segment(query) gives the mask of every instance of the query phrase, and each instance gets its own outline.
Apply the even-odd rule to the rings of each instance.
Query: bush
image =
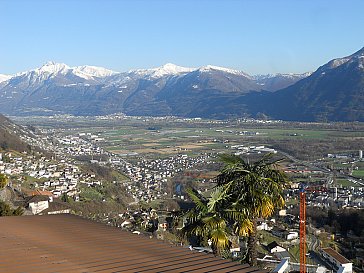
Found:
[[[24,211],[23,208],[19,207],[15,209],[13,209],[6,203],[2,201],[0,201],[0,217],[3,216],[18,216],[22,215]]]
[[[0,189],[3,189],[7,184],[7,177],[3,174],[0,173]]]

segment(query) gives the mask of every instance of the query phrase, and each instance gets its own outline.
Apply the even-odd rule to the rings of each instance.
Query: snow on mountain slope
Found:
[[[43,79],[48,78],[52,75],[60,74],[65,75],[69,72],[70,68],[70,67],[65,64],[61,63],[57,63],[51,61],[46,63],[42,66],[40,68],[36,68],[28,71],[20,72],[16,74],[15,74],[14,78],[17,77],[34,77],[38,76]]]
[[[266,74],[259,74],[252,76],[253,79],[259,81],[278,77],[290,79],[303,78],[310,76],[313,73],[311,72],[307,72],[305,73],[300,74],[298,73],[284,73]]]
[[[45,82],[57,77],[60,78],[65,78],[69,71],[70,71],[70,67],[62,63],[48,62],[42,66],[42,67],[27,71],[18,73],[8,80],[7,85],[15,88],[19,87],[24,90],[28,89],[32,89],[36,88],[40,86]]]
[[[189,68],[178,66],[174,64],[170,63],[168,63],[160,67],[149,69],[143,69],[131,70],[130,69],[129,74],[131,74],[153,78],[159,78],[164,76],[175,75],[183,74],[191,72],[197,69],[193,68]]]
[[[12,77],[13,76],[8,75],[0,74],[0,83],[6,81]]]
[[[71,67],[67,65],[62,63],[58,63],[50,61],[46,63],[39,68],[23,72],[18,73],[12,77],[9,82],[12,85],[17,85],[21,84],[25,88],[38,86],[46,82],[52,82],[60,84],[69,84],[76,83],[74,84],[85,83],[97,83],[101,79],[118,73],[105,68],[93,66],[83,66]]]
[[[307,72],[307,73],[300,74],[296,74],[292,73],[286,74],[277,73],[277,74],[255,75],[252,77],[258,85],[259,84],[264,89],[267,91],[277,91],[277,90],[285,88],[297,82],[302,79],[306,78],[312,74],[311,72]]]
[[[364,54],[364,46],[363,48],[351,55],[346,57],[341,58],[337,58],[330,61],[326,64],[322,66],[317,70],[320,72],[324,72],[327,70],[336,68],[347,63],[358,62],[360,68],[362,65]]]
[[[197,68],[183,67],[170,63],[168,63],[160,67],[149,69],[144,69],[130,70],[128,74],[135,75],[142,77],[155,78],[160,78],[166,76],[174,76],[186,74],[191,72],[198,71],[203,73],[216,72],[220,72],[232,74],[246,77],[251,79],[251,76],[247,74],[242,71],[221,67],[210,65],[205,66]]]
[[[87,79],[95,77],[101,78],[111,76],[118,73],[118,72],[113,71],[102,67],[90,66],[85,65],[83,66],[72,67],[72,72],[76,75],[83,78]]]
[[[201,72],[208,72],[215,71],[219,71],[231,74],[239,75],[244,76],[250,79],[251,79],[251,76],[243,72],[243,71],[226,68],[217,66],[209,65],[201,67],[198,70]]]

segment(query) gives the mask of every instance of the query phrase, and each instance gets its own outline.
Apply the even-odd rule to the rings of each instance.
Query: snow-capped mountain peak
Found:
[[[100,78],[103,78],[119,73],[102,67],[90,66],[85,65],[83,66],[71,67],[63,63],[58,63],[53,61],[49,61],[40,67],[32,70],[19,73],[14,76],[28,79],[30,83],[39,83],[44,81],[48,79],[60,76],[61,77],[76,76],[85,80],[89,80],[96,81]]]
[[[8,75],[0,74],[0,83],[8,80],[13,76]]]
[[[39,68],[37,68],[27,71],[18,73],[13,77],[21,77],[33,75],[33,76],[38,75],[44,75],[42,76],[59,74],[60,73],[64,75],[69,71],[70,67],[65,64],[61,63],[57,63],[52,61],[49,61],[43,65]]]
[[[157,78],[169,75],[177,75],[191,72],[195,70],[195,68],[190,68],[179,66],[176,65],[171,63],[168,63],[164,65],[156,68],[148,69],[142,69],[132,70],[128,72],[130,73],[137,74],[143,76],[148,76],[152,78]]]
[[[51,61],[49,61],[41,67],[37,69],[34,70],[37,72],[42,73],[57,74],[59,73],[66,74],[70,68],[70,67],[63,63],[58,63]]]
[[[73,74],[86,79],[89,79],[93,77],[101,78],[113,75],[119,73],[102,67],[91,66],[85,65],[84,66],[80,66],[74,67],[72,69]]]
[[[184,73],[188,73],[194,71],[192,70],[196,70],[194,68],[190,68],[179,66],[176,65],[171,63],[168,63],[160,67],[154,69],[155,73],[155,75],[163,76],[166,75],[171,75]]]
[[[326,64],[322,66],[318,69],[319,72],[323,72],[328,69],[333,69],[338,67],[342,65],[347,63],[358,62],[359,67],[362,68],[363,68],[364,48],[363,46],[363,48],[351,55],[346,57],[341,58],[337,58],[330,61]]]

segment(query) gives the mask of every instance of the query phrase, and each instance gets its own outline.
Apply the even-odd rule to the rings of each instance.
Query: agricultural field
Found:
[[[356,187],[359,185],[355,184],[347,179],[337,179],[336,182],[337,185],[344,187]]]
[[[355,138],[356,132],[347,132],[349,133],[318,130],[303,130],[281,129],[271,128],[254,130],[236,127],[227,129],[223,127],[203,128],[170,128],[154,131],[132,127],[125,127],[115,130],[107,130],[99,135],[105,139],[105,143],[102,144],[105,149],[125,156],[138,154],[150,158],[164,158],[176,154],[185,154],[189,156],[194,156],[204,153],[234,153],[239,151],[233,146],[243,146],[247,147],[258,146],[264,146],[292,156],[299,159],[310,161],[326,157],[330,153],[343,153],[351,155],[355,155],[361,147],[360,143]],[[255,153],[249,151],[246,155]]]
[[[361,170],[354,170],[353,172],[353,176],[360,178],[364,178],[364,169],[359,169]]]
[[[227,121],[195,119],[185,119],[170,117],[134,117],[116,116],[94,117],[81,117],[65,116],[60,118],[42,117],[11,117],[18,123],[29,126],[33,125],[42,128],[59,128],[65,135],[79,133],[91,133],[105,139],[98,144],[107,150],[126,157],[139,156],[150,158],[164,158],[176,154],[185,154],[189,156],[195,156],[202,153],[229,153],[238,151],[232,147],[238,145],[249,146],[264,146],[273,149],[301,160],[310,161],[326,158],[328,154],[346,154],[350,156],[357,156],[359,150],[364,150],[364,123],[313,123],[281,122],[244,122],[240,120]]]

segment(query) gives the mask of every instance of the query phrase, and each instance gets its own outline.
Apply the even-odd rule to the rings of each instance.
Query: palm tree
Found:
[[[248,237],[248,247],[247,262],[252,265],[256,265],[257,252],[256,249],[256,222],[257,218],[263,218],[271,216],[274,212],[275,208],[280,208],[284,206],[283,190],[288,184],[288,180],[284,173],[277,166],[277,161],[271,161],[272,154],[268,154],[258,161],[251,163],[238,156],[232,155],[223,155],[221,158],[224,164],[224,166],[217,178],[217,188],[221,187],[225,189],[225,208],[230,208],[232,214],[243,216],[246,224],[238,230],[240,234],[247,233]],[[252,227],[244,230],[242,229],[247,226]]]
[[[211,242],[212,249],[215,255],[220,253],[228,248],[231,243],[230,237],[237,232],[241,235],[246,235],[248,230],[252,229],[252,227],[245,217],[243,212],[238,213],[225,206],[229,198],[226,187],[219,186],[214,188],[209,198],[206,198],[194,189],[188,189],[187,191],[190,197],[195,204],[195,208],[191,209],[185,216],[188,221],[182,229],[182,233],[187,236],[195,235],[208,241]]]
[[[188,189],[187,192],[194,203],[196,207],[192,209],[185,215],[187,222],[182,229],[182,233],[189,237],[194,235],[204,239],[211,242],[211,246],[213,250],[214,254],[219,253],[229,245],[229,241],[228,237],[229,231],[225,220],[221,214],[221,210],[217,209],[216,205],[220,197],[218,194],[212,194],[211,198],[206,198],[194,189]]]

